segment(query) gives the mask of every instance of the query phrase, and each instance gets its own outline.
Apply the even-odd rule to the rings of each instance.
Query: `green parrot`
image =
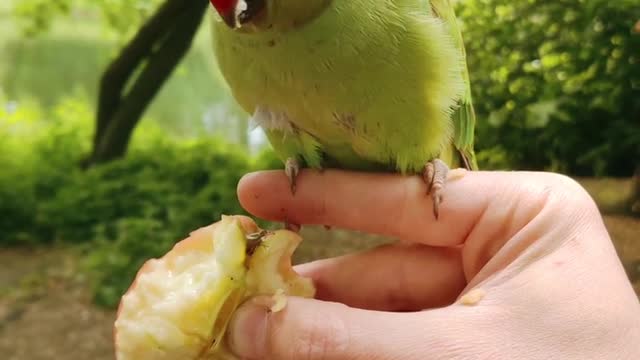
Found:
[[[296,189],[296,177],[301,167],[317,169],[336,168],[360,171],[396,172],[423,176],[433,200],[433,211],[437,220],[443,191],[449,169],[461,167],[477,171],[474,143],[475,114],[473,107],[464,44],[451,0],[210,0],[215,9],[213,26],[214,50],[219,67],[236,101],[264,131],[275,152],[282,160],[294,194]]]

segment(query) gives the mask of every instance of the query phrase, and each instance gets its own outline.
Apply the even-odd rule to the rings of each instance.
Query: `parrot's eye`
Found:
[[[239,13],[237,18],[240,24],[245,24],[252,21],[256,16],[260,14],[265,7],[266,1],[264,0],[239,0],[237,12]]]

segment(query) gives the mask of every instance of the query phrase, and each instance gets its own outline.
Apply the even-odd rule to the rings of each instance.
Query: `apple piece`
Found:
[[[292,269],[291,256],[302,240],[297,233],[287,230],[267,231],[259,228],[252,219],[242,216],[223,216],[220,221],[192,232],[188,238],[180,242],[162,258],[149,260],[140,269],[133,283],[121,300],[114,329],[117,360],[146,360],[237,359],[229,352],[226,342],[227,326],[235,311],[244,301],[258,295],[275,296],[274,312],[286,307],[286,296],[314,297],[315,289],[311,280],[300,276]]]

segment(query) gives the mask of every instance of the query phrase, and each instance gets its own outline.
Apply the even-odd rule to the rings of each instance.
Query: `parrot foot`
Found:
[[[298,224],[292,223],[288,221],[285,221],[284,224],[284,228],[287,230],[297,233],[299,233],[301,229],[301,226]]]
[[[298,161],[294,158],[291,157],[286,160],[285,165],[285,172],[289,180],[291,192],[294,196],[296,191],[296,179],[299,173],[300,167]]]
[[[297,160],[293,157],[289,157],[285,163],[285,172],[289,181],[291,193],[293,195],[295,195],[296,189],[296,179],[298,175],[300,170],[300,166]],[[298,224],[292,223],[288,221],[284,221],[284,229],[298,233],[302,227]]]
[[[425,169],[423,174],[423,178],[428,187],[427,194],[432,196],[433,202],[433,210],[436,221],[439,217],[439,208],[443,200],[443,192],[449,171],[449,167],[441,159],[434,159],[426,164]]]

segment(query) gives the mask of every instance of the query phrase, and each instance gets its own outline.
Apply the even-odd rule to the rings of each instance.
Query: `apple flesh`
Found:
[[[292,231],[280,230],[270,232],[260,229],[252,219],[241,216],[223,216],[220,221],[191,233],[190,237],[180,242],[162,258],[150,260],[143,265],[131,286],[121,300],[114,329],[117,360],[146,360],[237,359],[228,350],[225,335],[229,321],[237,308],[245,301],[254,296],[264,295],[277,297],[277,312],[285,305],[285,295],[305,297],[314,297],[315,289],[312,281],[295,273],[291,264],[291,256],[301,241],[301,237]]]

